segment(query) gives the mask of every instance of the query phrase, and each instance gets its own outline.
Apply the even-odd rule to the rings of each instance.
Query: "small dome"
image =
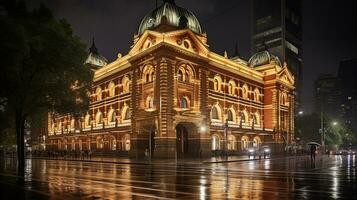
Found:
[[[250,67],[257,67],[263,65],[265,65],[271,63],[271,61],[275,61],[279,66],[282,66],[280,61],[278,57],[270,53],[269,51],[265,50],[254,54],[249,60],[248,62]]]
[[[201,26],[198,20],[194,15],[194,14],[187,10],[176,5],[174,0],[164,0],[163,4],[145,16],[140,25],[138,33],[139,35],[143,34],[145,30],[151,29],[155,28],[160,25],[162,18],[165,16],[167,20],[167,23],[173,26],[180,28],[188,28],[194,32],[198,34],[202,34]]]

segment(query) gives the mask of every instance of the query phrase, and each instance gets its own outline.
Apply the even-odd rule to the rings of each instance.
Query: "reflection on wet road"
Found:
[[[294,157],[265,160],[212,164],[183,164],[179,165],[171,164],[136,165],[132,164],[116,164],[70,161],[28,159],[24,180],[24,186],[17,185],[16,164],[13,160],[9,159],[2,160],[0,166],[0,185],[2,189],[15,187],[15,192],[21,189],[21,187],[25,188],[25,197],[29,198],[33,197],[47,199],[74,199],[78,198],[103,199],[242,199],[310,199],[314,198],[325,199],[355,198],[356,184],[356,158],[351,156],[334,156],[330,157],[317,158],[315,165],[312,165],[307,157]]]

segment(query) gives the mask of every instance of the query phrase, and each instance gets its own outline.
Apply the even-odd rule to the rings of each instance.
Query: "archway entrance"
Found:
[[[181,124],[180,124],[176,126],[176,145],[177,157],[180,158],[185,157],[185,156],[188,152],[188,132],[186,128],[186,127]]]

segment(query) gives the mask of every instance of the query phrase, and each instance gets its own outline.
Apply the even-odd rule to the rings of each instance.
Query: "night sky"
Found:
[[[303,0],[303,96],[302,109],[308,113],[314,110],[313,82],[320,74],[337,73],[339,61],[352,58],[357,58],[357,32],[354,11],[353,1],[321,0]],[[41,1],[52,9],[56,17],[67,19],[74,29],[75,34],[79,35],[86,44],[90,45],[92,37],[95,37],[95,41],[100,53],[110,60],[114,59],[119,52],[125,55],[133,43],[133,36],[137,31],[142,18],[149,12],[155,8],[155,0],[55,0],[28,0],[30,8],[38,7]],[[208,40],[211,50],[223,55],[225,49],[232,55],[235,43],[238,43],[239,51],[244,58],[250,57],[251,9],[250,0],[177,0],[176,4],[193,12],[198,18],[201,23],[203,30],[208,36]],[[157,0],[160,5],[161,0]]]

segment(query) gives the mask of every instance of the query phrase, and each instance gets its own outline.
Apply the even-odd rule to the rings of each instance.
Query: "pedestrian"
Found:
[[[146,147],[145,151],[144,155],[145,153],[145,159],[148,160],[149,160],[150,154],[148,149]]]
[[[88,152],[89,161],[90,160],[91,160],[92,153],[90,149]]]
[[[315,163],[316,151],[316,145],[311,145],[310,148],[310,155],[311,161],[314,161]]]

